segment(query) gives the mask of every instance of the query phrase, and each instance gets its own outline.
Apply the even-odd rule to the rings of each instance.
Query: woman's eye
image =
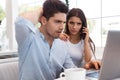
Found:
[[[70,22],[71,25],[74,25],[74,22]]]
[[[82,23],[77,23],[77,25],[82,25]]]

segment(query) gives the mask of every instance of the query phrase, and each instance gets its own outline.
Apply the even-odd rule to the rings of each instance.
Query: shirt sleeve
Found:
[[[71,57],[70,56],[69,52],[68,54],[69,49],[67,44],[64,42],[64,46],[67,52],[65,53],[67,53],[66,56],[64,66],[66,68],[72,68],[77,67],[73,62]]]
[[[72,60],[69,54],[67,54],[66,57],[64,65],[65,68],[73,68],[77,67],[77,65],[76,67]]]
[[[16,19],[15,26],[15,30],[16,34],[15,34],[18,45],[19,46],[23,44],[26,39],[30,34],[31,33],[35,33],[35,28],[33,24],[28,20],[25,19],[21,17],[19,17]]]

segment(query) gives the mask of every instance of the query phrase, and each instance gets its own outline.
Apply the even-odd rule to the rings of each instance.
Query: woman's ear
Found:
[[[39,23],[40,21],[42,25],[45,25],[47,21],[47,19],[43,16],[39,18]]]

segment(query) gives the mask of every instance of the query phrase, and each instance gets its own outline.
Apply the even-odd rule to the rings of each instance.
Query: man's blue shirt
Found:
[[[16,35],[16,39],[18,44],[19,62],[19,80],[52,80],[57,77],[58,77],[63,67],[66,68],[68,68],[75,67],[72,61],[67,52],[67,45],[66,47],[65,42],[58,39],[55,39],[53,43],[51,49],[48,43],[45,39],[43,34],[37,29],[35,29],[35,26],[29,21],[21,17],[18,17],[15,23]]]

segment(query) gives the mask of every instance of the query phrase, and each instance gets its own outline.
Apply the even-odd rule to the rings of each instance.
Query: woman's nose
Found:
[[[74,23],[73,28],[76,28],[77,26],[77,24],[75,24]]]

